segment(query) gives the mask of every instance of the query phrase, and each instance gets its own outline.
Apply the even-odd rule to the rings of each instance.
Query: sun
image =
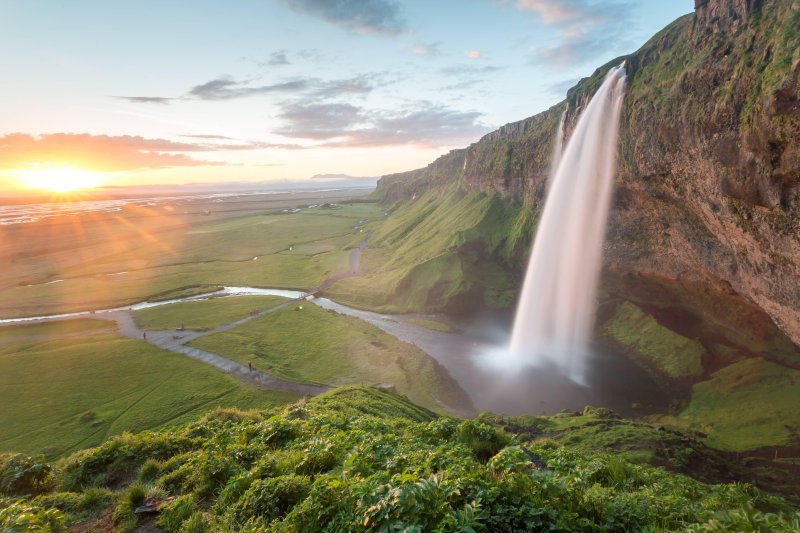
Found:
[[[48,167],[22,170],[17,173],[22,183],[26,188],[46,190],[55,193],[65,193],[94,188],[102,184],[102,177],[97,173],[69,167]]]

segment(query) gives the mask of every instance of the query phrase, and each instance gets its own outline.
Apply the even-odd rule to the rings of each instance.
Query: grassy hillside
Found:
[[[344,303],[392,312],[449,310],[463,312],[477,306],[504,307],[510,306],[515,297],[515,283],[508,267],[510,259],[522,256],[530,245],[534,227],[534,216],[530,207],[509,204],[501,200],[499,195],[465,191],[457,187],[446,187],[441,190],[430,191],[411,201],[397,204],[388,218],[367,224],[374,232],[362,259],[364,276],[342,280],[326,291],[328,295]]]
[[[677,416],[664,418],[667,422],[708,434],[707,442],[717,448],[741,451],[755,448],[796,445],[800,439],[800,372],[756,358],[744,360],[724,368],[713,374],[711,379],[694,385],[689,406]]]
[[[265,412],[218,411],[197,422],[175,430],[114,437],[100,446],[51,465],[20,456],[6,456],[0,463],[0,528],[48,527],[57,532],[65,525],[79,523],[85,531],[110,527],[129,532],[139,526],[168,531],[573,531],[659,531],[670,530],[711,531],[791,530],[800,527],[800,514],[782,498],[770,496],[746,484],[708,484],[663,469],[629,463],[622,458],[506,431],[487,420],[443,419],[392,394],[366,388],[343,388],[284,409]],[[156,510],[147,516],[133,513],[143,503]]]
[[[111,323],[91,320],[0,328],[0,450],[58,457],[76,450],[98,445],[111,436],[127,431],[140,431],[178,424],[193,419],[214,406],[265,408],[295,400],[291,395],[266,391],[242,383],[203,363],[160,349],[141,341],[117,337]]]

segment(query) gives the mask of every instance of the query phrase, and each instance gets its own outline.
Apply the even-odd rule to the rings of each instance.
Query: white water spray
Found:
[[[515,320],[510,349],[512,357],[521,363],[540,364],[548,362],[557,366],[575,381],[583,381],[594,314],[594,302],[602,260],[602,249],[613,186],[620,115],[625,86],[625,68],[621,65],[608,73],[605,80],[580,117],[551,179],[544,209],[538,228]]]

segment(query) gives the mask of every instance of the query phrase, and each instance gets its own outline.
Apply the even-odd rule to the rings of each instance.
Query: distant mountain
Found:
[[[359,181],[370,181],[377,182],[379,176],[352,176],[344,174],[315,174],[309,179],[314,180],[336,180]]]

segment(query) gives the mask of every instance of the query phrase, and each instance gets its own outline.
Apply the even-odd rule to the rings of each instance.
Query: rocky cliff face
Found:
[[[737,294],[764,310],[796,343],[800,343],[800,47],[800,0],[696,0],[696,11],[672,23],[634,54],[609,63],[570,90],[564,102],[536,116],[503,127],[465,149],[451,152],[423,170],[383,177],[378,190],[391,200],[411,197],[433,187],[456,182],[467,190],[498,191],[510,202],[542,203],[554,133],[562,113],[566,113],[567,136],[583,105],[590,98],[610,66],[625,60],[629,83],[621,127],[617,187],[605,257],[609,273],[700,284],[719,294]]]

